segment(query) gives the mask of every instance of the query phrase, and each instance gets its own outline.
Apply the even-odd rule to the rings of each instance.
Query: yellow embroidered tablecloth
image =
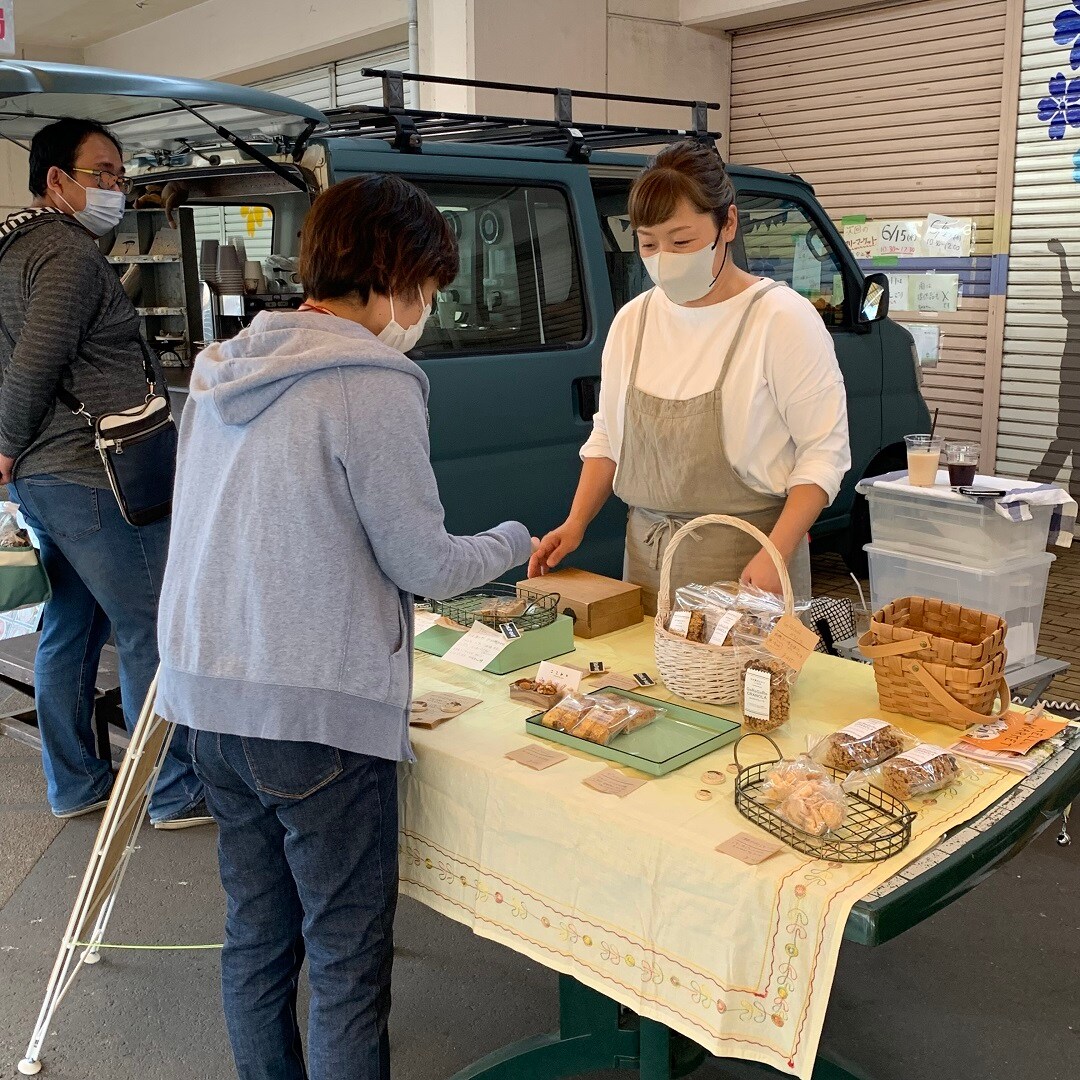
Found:
[[[536,740],[525,734],[524,719],[536,710],[508,699],[508,683],[524,674],[498,678],[416,654],[416,694],[440,690],[480,696],[485,702],[434,730],[413,730],[417,762],[402,774],[401,891],[461,923],[686,1035],[716,1055],[756,1060],[801,1077],[811,1076],[846,921],[854,903],[933,845],[938,837],[989,806],[1018,782],[1019,776],[992,769],[911,804],[918,812],[911,844],[901,855],[880,864],[840,865],[811,860],[788,849],[753,868],[714,850],[739,831],[758,831],[735,810],[733,754],[730,746],[620,798],[586,788],[581,782],[608,763],[570,749],[569,759],[538,773],[504,757],[506,753]],[[880,711],[870,667],[814,654],[793,693],[791,720],[776,737],[787,757],[805,750],[808,736],[825,734],[865,715],[891,720],[927,741],[948,744],[956,738],[953,731]],[[602,659],[612,671],[656,673],[650,622],[592,641],[577,640],[577,652],[562,661],[583,666]],[[704,770],[722,770],[727,778],[707,803],[696,799]],[[756,751],[752,740],[739,754],[754,762]],[[648,692],[661,699],[672,697],[659,685]],[[732,707],[712,711],[738,719]]]

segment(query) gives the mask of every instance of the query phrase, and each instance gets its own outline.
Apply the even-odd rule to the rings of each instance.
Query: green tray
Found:
[[[611,687],[588,693],[607,693],[663,709],[663,714],[638,731],[619,734],[606,747],[544,726],[539,722],[543,712],[526,719],[526,730],[531,734],[655,776],[661,776],[676,770],[734,741],[739,735],[740,727],[737,723],[683,706]]]
[[[543,661],[574,652],[573,620],[565,615],[558,615],[554,622],[540,628],[522,631],[520,638],[510,642],[507,646],[484,670],[495,675],[504,675],[530,667]],[[466,632],[435,625],[417,635],[414,643],[417,650],[432,655],[442,657]]]

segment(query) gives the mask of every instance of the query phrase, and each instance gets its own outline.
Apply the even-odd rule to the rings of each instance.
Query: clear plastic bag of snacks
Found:
[[[631,732],[636,731],[648,725],[659,715],[664,712],[660,708],[614,694],[600,692],[592,695],[593,700],[601,704],[605,704],[617,709],[625,709],[627,716],[627,722],[626,731]]]
[[[612,696],[602,700],[595,700],[593,707],[567,732],[574,736],[599,745],[606,745],[628,728],[630,720],[630,711],[625,701]]]
[[[782,597],[742,582],[718,582],[710,585],[690,584],[676,590],[674,608],[667,629],[691,640],[717,645],[729,644],[729,635],[734,632],[761,639],[767,636],[784,613],[784,602]],[[805,604],[796,607],[796,614],[810,606]]]
[[[756,639],[738,633],[734,639],[736,663],[740,684],[739,700],[742,712],[742,724],[745,731],[764,734],[782,727],[790,718],[792,690],[797,680],[797,671],[764,649]]]
[[[888,722],[872,718],[865,718],[854,722],[820,740],[813,747],[809,755],[817,762],[846,773],[869,769],[892,757],[917,746],[920,740]]]
[[[934,792],[956,781],[966,771],[986,773],[985,767],[969,761],[960,762],[951,752],[932,744],[918,743],[915,747],[885,761],[875,767],[850,774],[844,782],[844,790],[853,791],[868,784],[882,789],[902,801]]]
[[[545,727],[564,732],[569,732],[592,711],[596,704],[595,699],[585,694],[571,694],[566,695],[541,716],[540,723]]]
[[[820,837],[839,829],[846,821],[847,805],[844,790],[833,780],[828,772],[805,754],[796,759],[778,762],[768,773],[761,790],[762,796],[773,805],[778,815],[808,835]]]

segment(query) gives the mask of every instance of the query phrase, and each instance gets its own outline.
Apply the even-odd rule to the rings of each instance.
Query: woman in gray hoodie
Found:
[[[237,338],[210,346],[197,357],[182,422],[170,552],[161,599],[158,713],[182,726],[218,827],[220,872],[228,901],[222,968],[223,1003],[240,1080],[384,1080],[389,1074],[387,1031],[397,875],[397,762],[409,759],[408,716],[412,682],[413,594],[443,598],[490,581],[530,558],[530,534],[515,521],[476,536],[449,536],[429,457],[426,375],[404,355],[418,340],[435,294],[457,275],[455,238],[429,197],[398,177],[364,175],[331,187],[317,199],[304,226],[300,269],[308,300],[298,312],[263,312]],[[306,1069],[296,1014],[296,987],[306,954],[311,990]]]

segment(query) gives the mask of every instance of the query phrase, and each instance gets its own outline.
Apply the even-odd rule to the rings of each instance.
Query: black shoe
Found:
[[[211,824],[215,821],[208,811],[205,799],[201,799],[187,810],[177,816],[152,823],[155,830],[173,831]]]

